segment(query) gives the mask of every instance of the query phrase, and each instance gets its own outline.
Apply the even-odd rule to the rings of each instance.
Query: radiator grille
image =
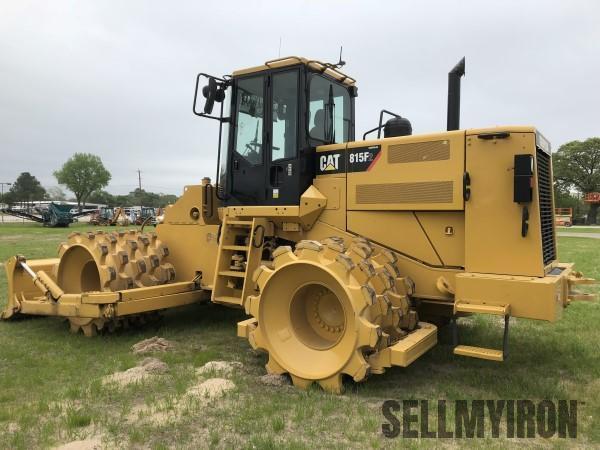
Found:
[[[440,182],[423,182],[401,183],[375,184],[365,184],[356,186],[356,202],[359,204],[381,204],[404,203],[452,203],[453,199],[453,181],[442,181]]]
[[[450,145],[448,140],[440,140],[438,141],[425,142],[390,145],[388,148],[388,163],[400,163],[421,162],[445,160],[450,159]]]
[[[545,265],[556,259],[553,208],[552,199],[551,156],[538,148],[537,151],[537,171],[541,229],[541,236],[543,252],[543,260]]]

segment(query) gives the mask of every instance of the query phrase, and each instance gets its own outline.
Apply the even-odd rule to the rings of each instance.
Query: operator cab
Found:
[[[225,206],[246,205],[298,205],[302,194],[311,185],[315,175],[315,148],[320,145],[348,142],[354,140],[354,101],[357,91],[354,80],[340,72],[335,65],[292,56],[268,62],[261,66],[237,71],[230,77],[220,78],[199,74],[208,78],[210,84],[202,89],[206,102],[203,114],[196,111],[197,91],[194,101],[194,114],[220,120],[220,145],[226,152],[217,174],[220,196]],[[221,116],[210,116],[214,101],[221,102]],[[230,115],[223,117],[223,104],[229,104]]]

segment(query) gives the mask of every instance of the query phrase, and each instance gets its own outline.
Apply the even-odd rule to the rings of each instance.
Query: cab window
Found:
[[[308,121],[310,137],[321,141],[325,143],[340,143],[349,141],[349,137],[351,122],[351,105],[349,92],[345,87],[320,75],[313,75],[310,81],[310,89],[308,115]]]
[[[297,143],[298,103],[298,81],[299,75],[297,70],[293,71],[274,74],[272,78],[273,87],[272,96],[272,116],[273,122],[272,127],[272,161],[296,157]]]
[[[238,81],[237,85],[235,147],[235,151],[252,165],[261,165],[263,161],[263,133],[264,111],[264,79],[262,75],[258,77],[246,78]]]

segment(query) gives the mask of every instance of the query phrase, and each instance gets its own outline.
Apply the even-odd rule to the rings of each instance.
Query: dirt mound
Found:
[[[169,341],[166,339],[155,336],[154,337],[147,339],[141,341],[133,345],[131,349],[135,354],[142,354],[154,352],[164,352],[169,350],[173,348],[174,346],[173,342]]]
[[[168,365],[158,359],[149,357],[142,360],[139,365],[121,372],[117,372],[104,377],[102,381],[103,384],[115,383],[121,386],[125,386],[134,383],[138,382],[151,375],[160,374],[164,373],[168,371]]]
[[[243,367],[242,363],[235,361],[210,361],[200,368],[196,369],[196,375],[203,375],[213,373],[218,373],[224,375],[230,375],[234,370],[239,369]]]
[[[269,386],[283,386],[291,384],[289,378],[283,375],[273,374],[266,374],[259,378],[262,383]]]
[[[169,369],[167,364],[156,358],[148,357],[141,360],[140,366],[144,368],[147,373],[154,374],[166,373]]]
[[[87,439],[74,441],[54,448],[56,450],[94,450],[102,448],[101,443],[101,439],[98,437],[93,437]]]
[[[211,378],[196,385],[188,389],[185,396],[209,400],[221,397],[227,392],[235,388],[235,384],[230,380],[222,378]]]

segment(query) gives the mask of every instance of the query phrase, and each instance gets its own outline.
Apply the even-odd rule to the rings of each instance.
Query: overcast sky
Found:
[[[13,181],[20,172],[31,171],[46,188],[57,184],[52,174],[73,152],[97,153],[113,175],[108,191],[125,194],[137,187],[137,169],[141,169],[143,187],[151,191],[180,194],[184,185],[199,183],[203,176],[215,177],[217,122],[195,117],[191,112],[195,75],[201,71],[221,75],[277,57],[281,38],[281,56],[296,55],[336,62],[340,45],[344,47],[345,72],[358,80],[357,136],[376,125],[380,108],[390,109],[410,119],[415,133],[445,130],[447,72],[464,54],[467,74],[463,82],[461,128],[514,124],[535,124],[557,148],[567,141],[600,135],[600,2],[596,1],[365,1],[259,1],[50,1],[0,0],[0,182]]]

